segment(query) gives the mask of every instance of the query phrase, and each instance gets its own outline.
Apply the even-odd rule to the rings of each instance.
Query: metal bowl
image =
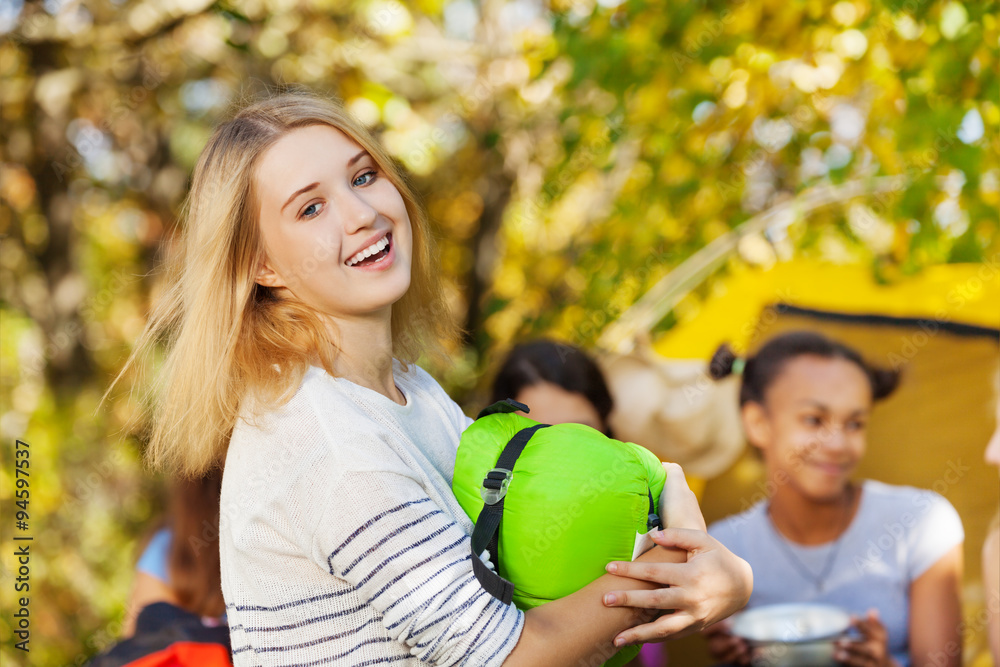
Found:
[[[733,616],[732,633],[747,640],[753,652],[754,664],[764,667],[831,667],[837,664],[833,657],[835,640],[843,636],[850,627],[850,614],[844,610],[834,606],[818,604],[795,603],[760,606]]]

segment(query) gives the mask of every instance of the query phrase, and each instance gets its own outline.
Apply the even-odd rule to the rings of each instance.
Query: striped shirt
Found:
[[[222,486],[220,536],[222,582],[236,667],[272,665],[305,667],[315,665],[501,665],[518,640],[524,621],[523,613],[485,593],[473,575],[470,554],[471,523],[450,490],[458,438],[471,421],[427,373],[413,365],[404,373],[397,364],[394,381],[407,400],[403,407],[376,392],[311,367],[291,401],[250,422],[238,421],[228,450]]]

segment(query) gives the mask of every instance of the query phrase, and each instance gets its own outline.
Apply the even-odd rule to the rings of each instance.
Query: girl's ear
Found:
[[[771,425],[763,406],[756,402],[750,401],[745,404],[741,409],[741,414],[745,432],[748,440],[750,444],[762,450],[766,449],[771,437]]]
[[[284,281],[281,278],[269,265],[265,260],[260,265],[258,272],[255,278],[255,282],[263,286],[272,287],[285,287]]]

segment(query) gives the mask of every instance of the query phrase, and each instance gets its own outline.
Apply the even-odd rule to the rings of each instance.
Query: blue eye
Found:
[[[318,212],[309,213],[307,212],[322,204],[322,202],[314,202],[305,208],[299,218],[309,219],[318,215]]]
[[[366,185],[373,181],[376,176],[376,172],[374,170],[370,170],[358,176],[353,182],[353,185],[358,186]],[[371,177],[366,180],[362,181],[368,177]]]

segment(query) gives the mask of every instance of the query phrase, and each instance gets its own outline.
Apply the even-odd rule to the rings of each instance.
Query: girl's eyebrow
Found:
[[[369,155],[367,150],[362,149],[361,151],[354,156],[347,162],[347,166],[349,167],[353,165],[357,162],[364,157]]]
[[[319,182],[314,182],[300,189],[293,193],[281,208],[279,212],[283,212],[286,207],[297,197],[319,186]],[[348,167],[352,166],[364,157],[369,155],[368,151],[364,149],[348,160],[347,165]]]
[[[822,412],[829,412],[831,411],[829,407],[819,402],[812,399],[802,399],[797,402],[800,405],[814,408]],[[870,410],[863,408],[858,408],[850,413],[849,417],[867,416]]]
[[[295,192],[291,196],[285,203],[279,212],[283,212],[286,207],[295,199],[299,196],[319,186],[319,182],[314,182]]]

